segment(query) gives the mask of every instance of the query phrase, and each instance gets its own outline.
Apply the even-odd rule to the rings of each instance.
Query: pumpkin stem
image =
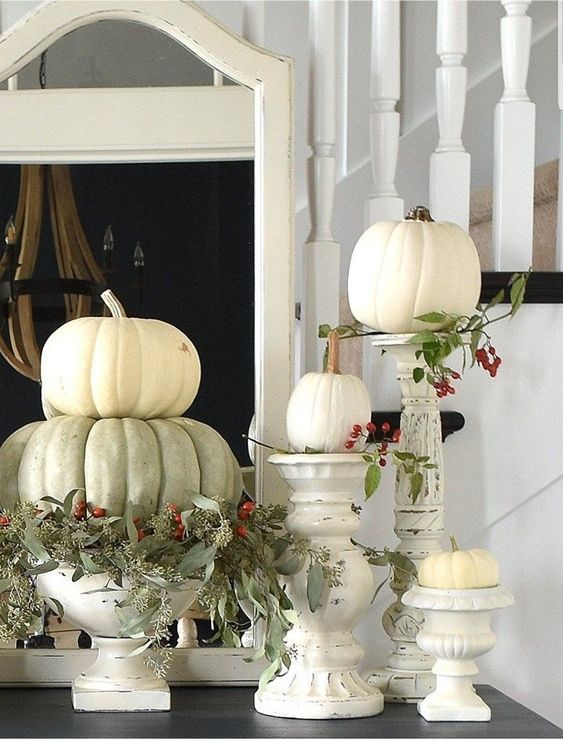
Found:
[[[454,536],[450,536],[450,539],[452,552],[458,551],[459,549],[458,545]]]
[[[126,317],[125,309],[121,303],[109,288],[101,293],[101,298],[106,305],[109,309],[111,313],[112,317],[117,318],[122,317]]]
[[[338,334],[334,329],[328,333],[328,352],[326,373],[340,374],[339,364],[339,360],[340,338]]]
[[[428,208],[424,206],[417,206],[412,208],[411,208],[405,218],[405,220],[409,220],[427,222],[434,222],[434,220],[431,216]]]

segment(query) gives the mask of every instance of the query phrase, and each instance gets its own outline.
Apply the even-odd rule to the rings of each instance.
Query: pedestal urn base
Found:
[[[479,672],[473,659],[486,653],[494,646],[495,636],[490,627],[492,610],[512,605],[515,601],[511,594],[501,586],[471,589],[437,589],[413,586],[402,597],[403,603],[423,610],[425,622],[417,637],[417,642],[420,648],[436,658],[432,671],[436,676],[436,689],[417,704],[418,711],[427,721],[488,721],[491,717],[490,707],[475,693],[471,678]]]
[[[313,613],[310,609],[307,596],[308,563],[296,574],[287,578],[287,592],[298,615],[297,624],[287,633],[286,642],[291,658],[290,668],[255,694],[255,707],[260,713],[281,717],[311,719],[349,718],[375,715],[383,710],[384,698],[380,691],[362,679],[357,670],[365,651],[351,633],[369,606],[375,587],[372,569],[351,539],[358,526],[359,518],[352,508],[354,494],[362,488],[366,467],[361,454],[280,454],[269,457],[293,491],[290,501],[293,508],[286,519],[287,529],[296,536],[306,538],[314,550],[323,549],[329,553],[328,565],[337,568],[340,574],[338,585],[324,588],[319,605]]]
[[[72,682],[72,699],[74,710],[81,711],[114,712],[141,711],[165,711],[170,709],[170,691],[165,680],[156,676],[152,670],[145,665],[145,653],[140,649],[149,640],[144,636],[129,638],[117,637],[121,627],[114,607],[126,596],[126,590],[116,587],[110,591],[103,591],[110,581],[107,574],[86,575],[73,583],[72,578],[74,569],[63,566],[38,576],[38,588],[49,604],[49,597],[56,598],[62,605],[69,622],[85,631],[92,637],[93,647],[98,649],[97,657],[93,664]],[[197,582],[187,582],[183,590],[169,593],[174,618],[180,615],[196,600]]]

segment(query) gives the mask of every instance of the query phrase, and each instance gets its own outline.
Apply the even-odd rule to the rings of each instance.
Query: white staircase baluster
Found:
[[[265,5],[264,0],[244,0],[243,6],[242,29],[242,35],[244,39],[257,46],[264,47],[265,31]]]
[[[462,63],[467,50],[467,0],[437,0],[437,39],[436,50],[442,65],[436,69],[436,90],[439,137],[438,145],[430,160],[430,210],[435,220],[454,222],[467,231],[469,227],[470,178],[470,154],[465,151],[461,138],[464,118],[467,83],[467,69]]]
[[[335,0],[309,0],[309,25],[311,64],[310,71],[310,92],[311,128],[310,137],[312,156],[309,161],[309,198],[311,229],[304,248],[304,292],[305,314],[304,336],[305,344],[305,370],[313,370],[321,367],[324,344],[317,337],[318,326],[324,322],[336,327],[339,323],[340,272],[340,246],[334,239],[332,233],[332,219],[335,187],[336,165],[334,151],[336,131],[336,83]]]
[[[501,44],[503,73],[505,86],[503,96],[495,108],[492,241],[495,270],[526,270],[532,263],[535,148],[535,106],[529,99],[526,89],[531,39],[531,18],[526,15],[529,0],[501,0],[507,14],[501,20]]]
[[[395,109],[400,96],[400,2],[396,0],[373,0],[372,5],[371,68],[370,93],[371,102],[370,121],[370,131],[373,189],[366,206],[366,226],[387,219],[402,219],[404,215],[404,203],[397,193],[395,182],[399,143],[400,123],[400,113]]]

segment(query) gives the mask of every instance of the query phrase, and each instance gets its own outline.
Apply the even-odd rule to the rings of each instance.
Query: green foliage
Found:
[[[283,638],[297,619],[282,578],[307,568],[311,610],[317,609],[325,589],[339,583],[339,566],[329,566],[330,554],[323,549],[315,550],[303,539],[292,537],[284,528],[286,509],[278,505],[252,506],[241,522],[241,511],[231,502],[194,495],[191,508],[180,513],[173,504],[145,520],[137,507],[128,506],[123,517],[93,516],[91,512],[79,517],[74,503],[79,491],[72,491],[61,502],[46,496],[39,504],[46,508],[41,512],[29,503],[19,504],[11,511],[4,512],[0,521],[0,640],[23,638],[40,626],[43,601],[36,590],[36,575],[66,565],[73,569],[73,582],[89,574],[107,573],[107,582],[102,592],[125,588],[125,596],[116,606],[121,636],[148,635],[146,663],[158,674],[164,675],[171,653],[165,648],[172,619],[170,592],[179,590],[187,579],[198,582],[197,601],[210,616],[219,637],[225,646],[240,646],[242,633],[241,608],[253,621],[263,622],[263,644],[255,656],[265,656],[270,665],[262,678],[262,684],[290,664]],[[61,615],[63,606],[52,600]]]

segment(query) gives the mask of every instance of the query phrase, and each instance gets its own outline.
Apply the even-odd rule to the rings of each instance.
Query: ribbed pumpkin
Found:
[[[497,560],[489,551],[482,549],[459,550],[454,539],[452,538],[452,551],[433,554],[425,558],[418,567],[418,579],[420,586],[439,589],[468,589],[492,587],[499,584],[499,568]]]
[[[60,416],[47,421],[28,424],[11,435],[0,448],[0,505],[11,508],[18,500],[36,502],[46,494],[60,500],[72,489],[82,487],[86,490],[86,501],[92,505],[105,508],[108,515],[123,515],[127,500],[143,506],[145,513],[149,514],[171,502],[184,509],[190,503],[190,492],[198,492],[209,497],[220,496],[237,502],[242,492],[242,480],[238,464],[225,440],[208,425],[184,417],[164,420],[108,419],[96,420],[84,417]]]
[[[328,354],[327,367],[324,372],[313,372],[305,374],[296,385],[289,399],[286,416],[288,441],[292,450],[296,452],[304,452],[308,449],[318,452],[329,453],[350,452],[345,445],[355,424],[364,425],[371,420],[371,404],[366,386],[359,377],[348,374],[341,374],[339,368],[339,335],[334,331],[328,335]],[[356,452],[362,448],[359,444],[354,448]]]
[[[458,225],[448,222],[434,222],[426,208],[418,207],[411,210],[404,220],[379,222],[371,226],[362,234],[353,251],[348,273],[348,297],[352,313],[358,321],[371,328],[388,333],[408,333],[428,329],[438,329],[442,325],[416,321],[415,317],[432,312],[442,312],[461,315],[472,314],[479,299],[481,284],[480,264],[477,251],[472,239]]]
[[[131,417],[139,419],[166,418],[181,415],[192,403],[199,388],[201,373],[199,357],[196,349],[188,337],[173,325],[154,319],[128,318],[119,302],[110,291],[104,291],[102,297],[112,313],[112,317],[83,317],[65,323],[48,338],[43,348],[41,359],[41,376],[43,405],[47,418],[63,414],[84,416],[94,418]]]

